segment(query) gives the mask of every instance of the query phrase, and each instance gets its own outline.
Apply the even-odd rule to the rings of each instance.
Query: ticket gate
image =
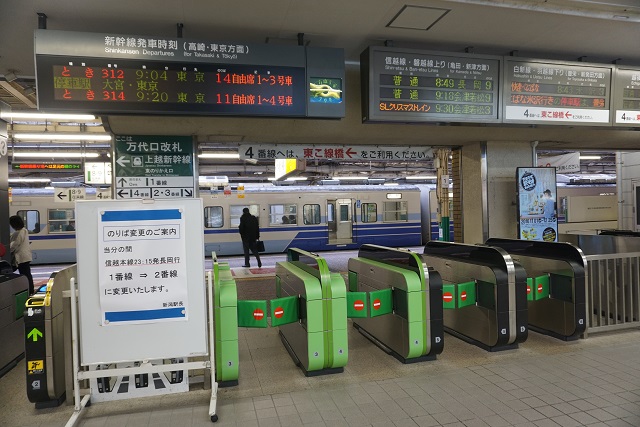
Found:
[[[5,273],[0,273],[0,344],[0,376],[12,369],[24,355],[24,326],[22,318],[23,314],[25,301],[27,300],[29,291],[27,277],[10,272]]]
[[[496,351],[514,348],[526,340],[528,332],[527,323],[526,272],[521,266],[514,264],[509,254],[501,248],[437,241],[431,241],[426,244],[424,250],[424,259],[429,266],[435,268],[442,277],[443,283],[464,284],[468,286],[471,281],[475,296],[475,302],[455,310],[444,310],[444,331],[489,351]]]
[[[568,243],[562,243],[492,238],[485,243],[490,246],[502,248],[512,256],[513,260],[524,267],[528,275],[527,292],[529,329],[567,341],[578,339],[586,328],[586,259],[580,248]]]
[[[312,253],[294,248],[289,248],[287,254],[288,261],[276,263],[276,291],[280,306],[272,308],[272,326],[279,325],[279,335],[290,355],[307,376],[322,375],[343,372],[348,359],[348,349],[346,303],[346,286],[341,274],[330,272],[325,259]],[[280,325],[277,318],[288,312],[295,312],[299,321]]]
[[[424,263],[419,255],[408,250],[389,248],[375,245],[365,244],[360,249],[357,258],[350,259],[348,264],[349,276],[349,295],[365,294],[356,298],[348,298],[348,306],[361,304],[368,299],[371,314],[362,316],[353,315],[353,325],[364,335],[377,345],[404,363],[409,363],[433,359],[443,351],[443,328],[442,281],[439,274]]]
[[[27,387],[27,397],[38,409],[58,406],[66,399],[65,382],[65,347],[63,305],[63,291],[68,289],[69,279],[67,269],[52,273],[47,283],[39,287],[34,294],[26,301],[24,315],[25,337],[26,341],[25,348]]]

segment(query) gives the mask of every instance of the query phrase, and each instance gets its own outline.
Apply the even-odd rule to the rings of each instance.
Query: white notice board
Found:
[[[203,214],[202,199],[177,199],[173,200],[128,200],[80,201],[76,203],[76,225],[81,356],[81,365],[207,355],[206,300],[204,269]]]

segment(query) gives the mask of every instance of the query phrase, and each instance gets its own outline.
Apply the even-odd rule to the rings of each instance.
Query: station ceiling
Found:
[[[347,78],[344,90],[357,96],[347,96],[347,114],[343,120],[304,120],[299,119],[113,115],[100,117],[106,129],[118,134],[194,135],[200,143],[233,148],[242,143],[425,145],[438,146],[458,146],[481,141],[539,141],[539,148],[546,150],[635,150],[640,144],[640,133],[631,129],[553,126],[542,127],[439,124],[361,124],[359,55],[367,46],[387,44],[407,48],[578,61],[640,65],[640,51],[637,34],[640,29],[640,4],[635,0],[416,0],[411,2],[382,0],[285,0],[233,2],[215,2],[202,0],[114,1],[101,3],[72,0],[46,1],[2,0],[0,19],[0,99],[10,104],[14,110],[34,110],[36,106],[33,30],[38,28],[38,13],[45,13],[47,29],[86,32],[115,33],[175,37],[180,22],[184,37],[211,40],[241,41],[251,43],[297,44],[302,33],[305,45],[345,48]],[[61,123],[22,123],[15,126],[56,127]]]

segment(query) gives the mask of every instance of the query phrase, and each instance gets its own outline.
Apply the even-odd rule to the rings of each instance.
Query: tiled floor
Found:
[[[447,335],[444,352],[435,361],[404,365],[381,351],[350,327],[349,363],[342,374],[307,378],[295,367],[278,338],[276,329],[240,330],[241,367],[240,386],[220,390],[218,404],[219,426],[462,426],[472,427],[481,426],[640,426],[640,330],[592,336],[586,340],[568,343],[532,333],[519,349],[491,354]],[[196,384],[193,391],[179,395],[106,403],[97,403],[88,408],[80,426],[157,426],[212,426],[207,414],[209,393]],[[37,411],[25,398],[24,362],[0,380],[0,425],[13,427],[30,426],[63,426],[72,412],[72,406]]]

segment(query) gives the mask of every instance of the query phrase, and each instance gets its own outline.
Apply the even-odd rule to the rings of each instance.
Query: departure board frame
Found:
[[[511,57],[505,57],[503,62],[504,66],[503,79],[503,123],[510,124],[561,125],[568,126],[612,126],[612,82],[615,66],[606,64]]]
[[[178,38],[72,32],[48,30],[35,30],[35,42],[38,107],[50,111],[84,111],[98,113],[172,114],[249,116],[342,118],[345,114],[344,80],[344,51],[340,49],[260,44],[227,43]]]
[[[616,66],[613,81],[612,102],[613,120],[613,126],[622,127],[640,127],[640,67]]]
[[[371,46],[361,54],[361,69],[363,121],[382,122],[455,122],[500,123],[502,109],[500,93],[502,89],[500,81],[502,70],[502,58],[498,56],[467,54]]]

